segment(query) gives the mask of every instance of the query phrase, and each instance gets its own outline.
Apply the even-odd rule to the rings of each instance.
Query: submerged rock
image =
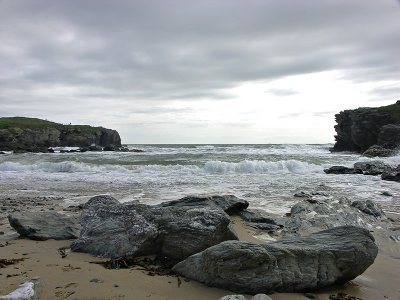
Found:
[[[188,196],[177,200],[160,203],[158,206],[163,207],[216,207],[220,208],[230,215],[245,209],[249,206],[248,202],[233,195],[225,195],[221,196],[218,195],[214,196],[203,196],[205,197],[197,196]]]
[[[155,207],[137,203],[123,204],[115,203],[115,199],[105,196],[92,198],[84,208],[81,218],[82,231],[80,236],[72,245],[72,250],[113,258],[156,254],[167,257],[172,260],[178,261],[223,241],[231,239],[237,239],[236,235],[231,231],[229,225],[230,221],[228,215],[219,208],[205,207]]]
[[[55,212],[25,212],[21,213],[13,213],[8,216],[9,223],[22,237],[26,237],[35,240],[42,240],[53,239],[58,240],[73,239],[78,237],[80,229],[77,217],[71,217]]]
[[[400,172],[396,171],[392,172],[386,172],[382,173],[381,178],[383,180],[389,181],[393,181],[400,182]],[[399,168],[400,167],[396,168],[399,169]]]
[[[226,241],[189,257],[173,267],[173,271],[188,278],[201,282],[207,285],[231,290],[240,293],[258,294],[276,291],[283,292],[291,292],[316,289],[335,284],[347,282],[361,274],[373,263],[378,251],[373,237],[368,230],[351,226],[343,226],[312,234],[308,236],[282,240],[264,245],[259,245],[236,241]]]
[[[343,166],[333,166],[327,169],[323,169],[326,174],[362,174],[364,173],[360,170]]]

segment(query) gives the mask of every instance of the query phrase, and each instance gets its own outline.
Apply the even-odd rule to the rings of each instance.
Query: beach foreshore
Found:
[[[0,222],[0,259],[24,259],[16,263],[0,268],[0,295],[5,295],[16,289],[22,282],[38,277],[39,281],[36,290],[39,299],[178,299],[218,299],[225,295],[237,294],[231,291],[208,287],[200,283],[187,280],[181,276],[169,275],[158,275],[139,267],[111,270],[98,263],[105,260],[88,254],[66,251],[67,256],[63,258],[58,249],[67,248],[72,244],[70,240],[58,241],[53,240],[43,241],[36,241],[19,238],[10,226],[6,216],[11,206],[3,206]],[[330,295],[344,293],[362,299],[400,299],[400,288],[398,284],[398,271],[400,267],[400,244],[388,238],[384,230],[377,228],[372,231],[379,249],[378,255],[373,265],[362,275],[342,286],[336,286],[321,290],[310,292],[318,299],[329,299]],[[12,210],[58,210],[73,214],[74,212],[65,208],[60,199],[46,200],[36,197],[27,201],[13,202]],[[233,226],[240,240],[258,243],[264,243],[257,237],[257,233],[254,229],[247,227],[238,218],[232,218]],[[276,293],[270,295],[272,299],[310,299],[301,293]],[[0,199],[0,203],[11,201],[13,197],[6,199]],[[249,300],[251,295],[245,295]]]

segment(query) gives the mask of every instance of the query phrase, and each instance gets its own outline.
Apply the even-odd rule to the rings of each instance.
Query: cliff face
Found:
[[[121,140],[117,131],[100,127],[93,127],[86,125],[64,125],[43,120],[30,118],[23,118],[18,117],[14,118],[0,118],[0,150],[30,150],[34,151],[43,148],[59,146],[65,146],[88,147],[92,145],[106,147],[108,146],[121,147]]]
[[[337,134],[335,137],[336,141],[332,151],[348,151],[363,152],[373,145],[379,145],[386,148],[392,149],[400,146],[400,99],[395,104],[376,108],[360,108],[352,110],[346,110],[334,115],[337,123],[335,127]]]

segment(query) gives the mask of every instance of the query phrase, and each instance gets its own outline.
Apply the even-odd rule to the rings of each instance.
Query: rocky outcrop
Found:
[[[327,169],[323,169],[326,174],[361,174],[363,173],[361,170],[353,168],[349,168],[344,166],[333,166]]]
[[[65,125],[38,119],[15,117],[17,118],[0,118],[0,149],[5,150],[20,150],[36,152],[47,152],[47,147],[64,146],[89,147],[91,146],[112,147],[121,147],[121,140],[117,131],[100,127],[93,127],[86,125]]]
[[[174,271],[186,277],[203,283],[207,285],[231,290],[240,293],[256,294],[276,291],[285,292],[312,290],[339,283],[343,283],[353,279],[364,272],[373,263],[378,251],[374,239],[368,230],[351,226],[338,227],[312,234],[310,236],[287,239],[263,245],[259,245],[236,241],[226,241],[189,257],[173,267]]]
[[[178,200],[170,201],[159,204],[160,207],[213,207],[220,208],[230,215],[237,213],[247,208],[249,204],[246,200],[240,199],[233,195],[224,195],[220,196],[216,195],[214,196],[189,196],[182,198]]]
[[[374,145],[379,145],[383,147],[392,149],[398,147],[400,144],[400,100],[394,104],[387,106],[375,108],[360,108],[352,110],[346,110],[334,115],[337,123],[335,127],[337,135],[335,136],[336,142],[332,151],[353,151],[361,153],[365,151],[370,147]]]
[[[74,217],[71,217],[54,212],[24,212],[22,213],[13,213],[8,216],[9,223],[21,236],[35,240],[46,240],[50,239],[61,240],[78,238],[80,229],[78,222],[78,218]]]
[[[388,157],[396,155],[398,152],[398,150],[396,149],[385,148],[385,147],[378,145],[373,145],[370,147],[365,151],[364,151],[362,155],[368,157]]]
[[[356,162],[354,165],[354,169],[361,170],[364,175],[379,175],[385,172],[389,172],[393,171],[393,167],[387,164],[382,161],[376,160],[372,161],[370,161]]]
[[[193,254],[226,240],[237,239],[236,235],[231,231],[229,225],[230,221],[228,216],[221,208],[205,207],[157,207],[137,203],[119,204],[112,197],[106,196],[92,198],[84,207],[80,221],[82,228],[80,236],[72,245],[72,250],[113,258],[129,258],[144,255],[150,255],[154,254],[165,257],[174,261],[179,261]]]

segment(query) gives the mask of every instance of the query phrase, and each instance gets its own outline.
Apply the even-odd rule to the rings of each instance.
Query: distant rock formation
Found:
[[[0,150],[21,150],[37,152],[49,147],[64,146],[89,147],[94,145],[104,147],[121,147],[121,139],[117,131],[100,127],[94,127],[86,125],[65,125],[35,118],[12,117],[10,118],[0,118]]]
[[[334,115],[337,123],[335,127],[337,134],[335,137],[336,141],[332,151],[352,151],[361,153],[366,151],[372,146],[379,146],[366,153],[372,156],[384,156],[393,155],[394,151],[385,151],[392,150],[400,146],[400,99],[395,104],[374,108],[360,108],[352,110],[346,110]],[[381,152],[376,150],[382,149]]]

